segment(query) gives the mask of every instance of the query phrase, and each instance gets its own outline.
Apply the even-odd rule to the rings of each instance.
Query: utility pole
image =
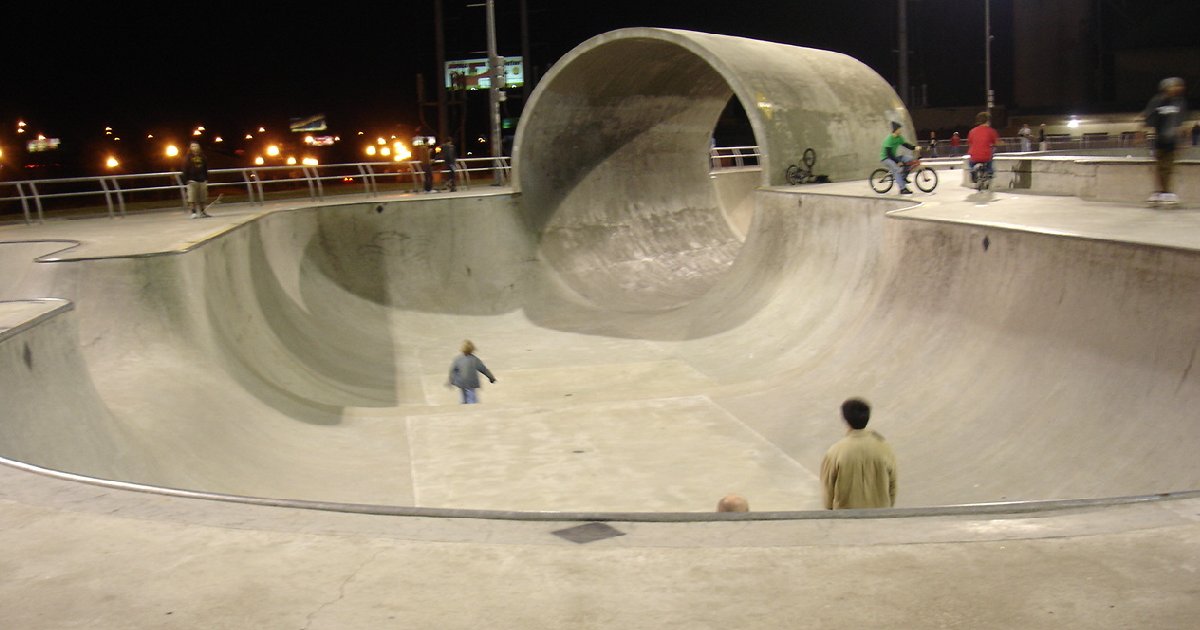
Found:
[[[994,106],[994,92],[992,88],[991,65],[991,45],[992,39],[990,21],[990,0],[984,0],[985,6],[985,67],[986,111],[990,115]]]
[[[447,91],[445,83],[445,39],[442,0],[435,0],[435,21],[436,59],[437,67],[434,75],[437,82],[437,128],[438,142],[444,142],[448,136],[448,122]]]
[[[532,62],[529,33],[527,0],[520,0],[521,33],[524,81],[522,90],[522,111],[528,102],[533,85]]]
[[[489,86],[489,97],[491,128],[491,153],[495,178],[494,184],[498,186],[503,184],[504,174],[501,168],[502,143],[500,109],[500,104],[504,97],[501,87],[504,80],[504,59],[498,56],[495,23],[494,0],[486,0],[487,28],[487,52],[489,60],[490,77]]]
[[[911,96],[909,81],[909,64],[907,13],[907,0],[898,0],[898,51],[899,55],[898,84],[901,100],[907,104],[909,103]]]

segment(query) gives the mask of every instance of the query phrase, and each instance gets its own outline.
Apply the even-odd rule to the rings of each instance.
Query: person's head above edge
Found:
[[[189,147],[190,151],[193,153],[199,153],[201,149],[200,144],[196,142],[192,142]]]
[[[894,135],[898,135],[902,128],[901,124],[893,121],[891,124],[891,133]]]
[[[735,494],[730,494],[719,500],[717,507],[717,512],[749,512],[749,508],[747,500],[739,495]]]
[[[1168,77],[1159,82],[1159,91],[1168,96],[1178,96],[1184,93],[1186,85],[1183,79],[1179,77]]]
[[[870,416],[870,405],[865,401],[858,398],[852,398],[843,402],[841,407],[842,415],[847,424],[853,429],[858,430],[864,429],[868,424]]]
[[[976,116],[975,121],[977,125],[985,125],[990,123],[990,114],[987,112],[979,112]]]
[[[461,349],[462,353],[468,355],[473,354],[476,348],[473,343],[469,340],[465,340],[462,345]]]

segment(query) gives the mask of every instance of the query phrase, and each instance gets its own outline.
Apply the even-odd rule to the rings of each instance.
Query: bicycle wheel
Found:
[[[816,155],[815,150],[811,148],[806,148],[804,152],[803,151],[802,161],[804,165],[810,168],[815,164],[816,159]]]
[[[938,183],[938,177],[935,171],[929,167],[922,167],[913,173],[912,178],[917,188],[924,192],[932,192],[936,187]]]
[[[881,194],[888,192],[892,188],[894,181],[892,174],[888,169],[880,168],[871,173],[870,184],[874,191]]]
[[[804,183],[807,173],[797,165],[793,164],[788,166],[785,172],[785,179],[790,185],[795,185]]]
[[[985,170],[983,166],[977,165],[975,168],[976,190],[981,193],[987,192],[991,186],[992,175]]]

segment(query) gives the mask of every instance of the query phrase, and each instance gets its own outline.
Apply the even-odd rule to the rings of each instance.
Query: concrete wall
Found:
[[[1146,158],[1082,158],[1063,156],[1012,157],[998,156],[994,160],[996,172],[995,186],[997,190],[1049,195],[1074,196],[1087,201],[1116,202],[1143,202],[1154,190],[1154,160]],[[1200,161],[1188,160],[1176,162],[1173,182],[1175,191],[1185,203],[1200,200]],[[972,185],[964,158],[961,185]]]

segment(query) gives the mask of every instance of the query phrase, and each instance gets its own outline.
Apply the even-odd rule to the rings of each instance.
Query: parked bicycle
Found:
[[[816,159],[816,155],[815,150],[810,147],[804,150],[800,164],[791,164],[785,168],[785,181],[792,185],[802,184],[815,181],[816,177],[813,173],[813,169]]]
[[[932,167],[922,165],[918,155],[912,160],[906,163],[903,175],[920,190],[924,192],[932,192],[938,184],[938,175]],[[883,168],[878,168],[870,175],[870,185],[875,192],[883,194],[891,190],[895,184],[894,177],[889,169]]]

